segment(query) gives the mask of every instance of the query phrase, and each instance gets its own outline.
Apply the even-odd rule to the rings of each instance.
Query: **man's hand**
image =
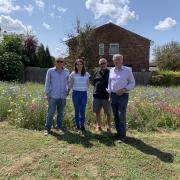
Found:
[[[44,99],[48,100],[48,102],[50,98],[48,94],[47,93],[44,97]]]
[[[68,89],[67,92],[67,97],[69,95],[70,89]]]
[[[109,102],[112,103],[112,98],[113,97],[109,96]]]
[[[119,96],[123,95],[127,90],[124,88],[122,89],[118,89],[120,90],[116,91],[116,94]]]

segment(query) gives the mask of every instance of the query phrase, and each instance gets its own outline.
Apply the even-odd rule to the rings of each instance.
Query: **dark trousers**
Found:
[[[129,94],[128,93],[124,93],[124,94],[120,96],[116,95],[116,93],[112,93],[111,96],[112,94],[112,102],[111,104],[113,112],[114,117],[115,125],[117,132],[118,137],[121,139],[125,138],[126,136],[126,112],[128,101]]]

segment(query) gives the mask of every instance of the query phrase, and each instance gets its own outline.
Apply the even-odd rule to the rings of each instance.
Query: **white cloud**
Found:
[[[0,13],[4,13],[8,14],[12,12],[12,11],[16,11],[21,9],[22,8],[18,5],[16,6],[14,5],[12,0],[0,0]]]
[[[42,24],[43,28],[44,26],[47,30],[51,30],[52,29],[50,25],[44,22]]]
[[[55,14],[52,12],[48,15],[50,15],[50,17],[55,18]]]
[[[32,15],[33,9],[34,11],[34,7],[30,4],[28,6],[24,5],[24,9],[30,14],[28,15]]]
[[[67,9],[59,6],[58,8],[57,6],[57,10],[62,13],[64,13],[68,10]]]
[[[37,6],[39,9],[43,9],[45,5],[46,4],[42,1],[44,0],[35,0],[35,2]]]
[[[155,26],[154,29],[159,30],[168,30],[176,26],[177,22],[176,24],[176,20],[175,20],[170,17],[165,18],[163,21],[159,21],[158,25]]]
[[[2,29],[8,32],[24,33],[26,33],[28,30],[28,32],[31,31],[32,33],[32,26],[28,25],[24,25],[21,20],[11,18],[10,16],[1,15],[0,17],[0,21],[1,27]]]
[[[95,15],[95,19],[98,19],[104,16],[108,16],[116,21],[116,24],[122,25],[126,24],[131,20],[138,19],[138,17],[135,12],[136,11],[131,11],[129,5],[129,0],[86,0],[86,8],[91,10],[94,14]]]

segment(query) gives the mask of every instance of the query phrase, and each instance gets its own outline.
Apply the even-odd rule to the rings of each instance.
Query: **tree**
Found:
[[[43,43],[42,45],[41,43],[39,47],[38,45],[37,52],[37,57],[39,64],[39,66],[43,68],[45,65],[44,61],[45,57],[45,52]]]
[[[21,61],[21,56],[18,55],[14,52],[6,52],[2,55],[0,55],[0,80],[7,81],[17,80],[21,80],[23,76],[24,67],[22,62]]]
[[[95,58],[93,54],[94,54],[92,49],[94,41],[93,37],[95,27],[89,24],[87,24],[82,27],[80,26],[80,22],[77,18],[76,26],[75,27],[75,31],[77,32],[68,35],[68,37],[71,39],[65,43],[69,46],[71,44],[68,42],[72,41],[76,41],[77,45],[77,48],[75,52],[74,50],[74,54],[69,54],[71,55],[67,58],[69,59],[67,63],[68,65],[69,63],[72,67],[72,62],[74,62],[76,58],[81,58],[86,61],[85,62],[87,70],[91,73],[93,70],[94,72],[95,62]]]
[[[39,64],[36,57],[36,52],[38,45],[38,41],[36,37],[31,35],[27,35],[29,36],[25,37],[23,44],[23,57],[25,66],[38,66]]]
[[[15,34],[10,34],[8,35],[4,35],[3,38],[2,43],[3,51],[6,52],[14,52],[19,55],[22,55],[23,44],[23,40],[22,36]]]
[[[46,63],[45,61],[45,67],[49,68],[52,67],[53,67],[53,63],[49,50],[48,46],[47,45],[45,52],[45,59]]]
[[[180,44],[179,42],[171,41],[171,42],[166,44],[162,46],[159,46],[154,49],[153,48],[153,53],[155,57],[154,62],[155,60],[155,64],[156,63],[160,70],[168,70],[179,71],[180,69]]]

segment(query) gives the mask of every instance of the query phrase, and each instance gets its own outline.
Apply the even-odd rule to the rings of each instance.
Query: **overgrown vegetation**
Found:
[[[152,76],[151,83],[151,85],[160,86],[177,86],[179,85],[180,87],[180,71],[156,71],[158,72],[154,72]]]
[[[0,68],[0,74],[5,74],[2,76],[0,76],[0,80],[4,80],[8,81],[13,80],[17,80],[22,79],[22,75],[21,73],[21,77],[19,77],[19,72],[17,76],[17,71],[22,72],[26,66],[30,66],[48,68],[53,66],[53,57],[51,57],[48,47],[47,46],[45,50],[44,47],[41,43],[39,46],[39,43],[36,37],[32,35],[5,34],[0,42],[0,52],[1,60],[0,65],[1,63],[2,68]],[[20,65],[19,60],[23,65],[23,66],[20,71],[19,67],[22,65]],[[12,59],[12,63],[11,60],[7,57],[12,57],[12,53],[14,56]],[[12,69],[13,64],[14,62],[14,69]],[[10,79],[9,74],[11,74],[11,78]]]
[[[86,67],[89,73],[91,74],[94,72],[94,68],[96,64],[96,57],[94,57],[93,52],[92,46],[94,42],[93,36],[95,27],[89,24],[85,24],[82,28],[79,20],[77,20],[74,33],[68,35],[69,39],[70,40],[66,41],[66,44],[70,47],[70,53],[67,60],[67,67],[72,70],[72,65],[78,57],[84,60],[86,65]],[[72,52],[71,49],[72,49],[74,50]],[[76,48],[74,49],[72,48]]]
[[[178,42],[172,41],[166,44],[161,46],[157,46],[153,51],[155,58],[154,60],[160,70],[165,70],[180,71],[180,43]]]
[[[140,131],[145,131],[158,130],[159,128],[170,129],[180,129],[180,106],[179,102],[180,96],[180,87],[172,87],[168,88],[158,87],[152,87],[146,86],[144,87],[136,87],[130,94],[129,104],[127,114],[127,124],[128,128],[136,129]],[[6,120],[10,123],[16,126],[31,129],[44,129],[44,124],[47,112],[47,101],[42,97],[44,96],[43,89],[43,85],[32,83],[28,83],[21,85],[14,83],[1,83],[0,90],[0,117],[1,121]],[[71,95],[69,95],[66,106],[65,111],[63,125],[69,129],[73,129],[74,125],[74,110],[72,102]],[[86,115],[86,123],[87,127],[91,127],[95,125],[95,116],[92,112],[92,86],[88,93],[88,101]],[[104,114],[101,119],[105,119]],[[105,125],[105,122],[102,123]]]

